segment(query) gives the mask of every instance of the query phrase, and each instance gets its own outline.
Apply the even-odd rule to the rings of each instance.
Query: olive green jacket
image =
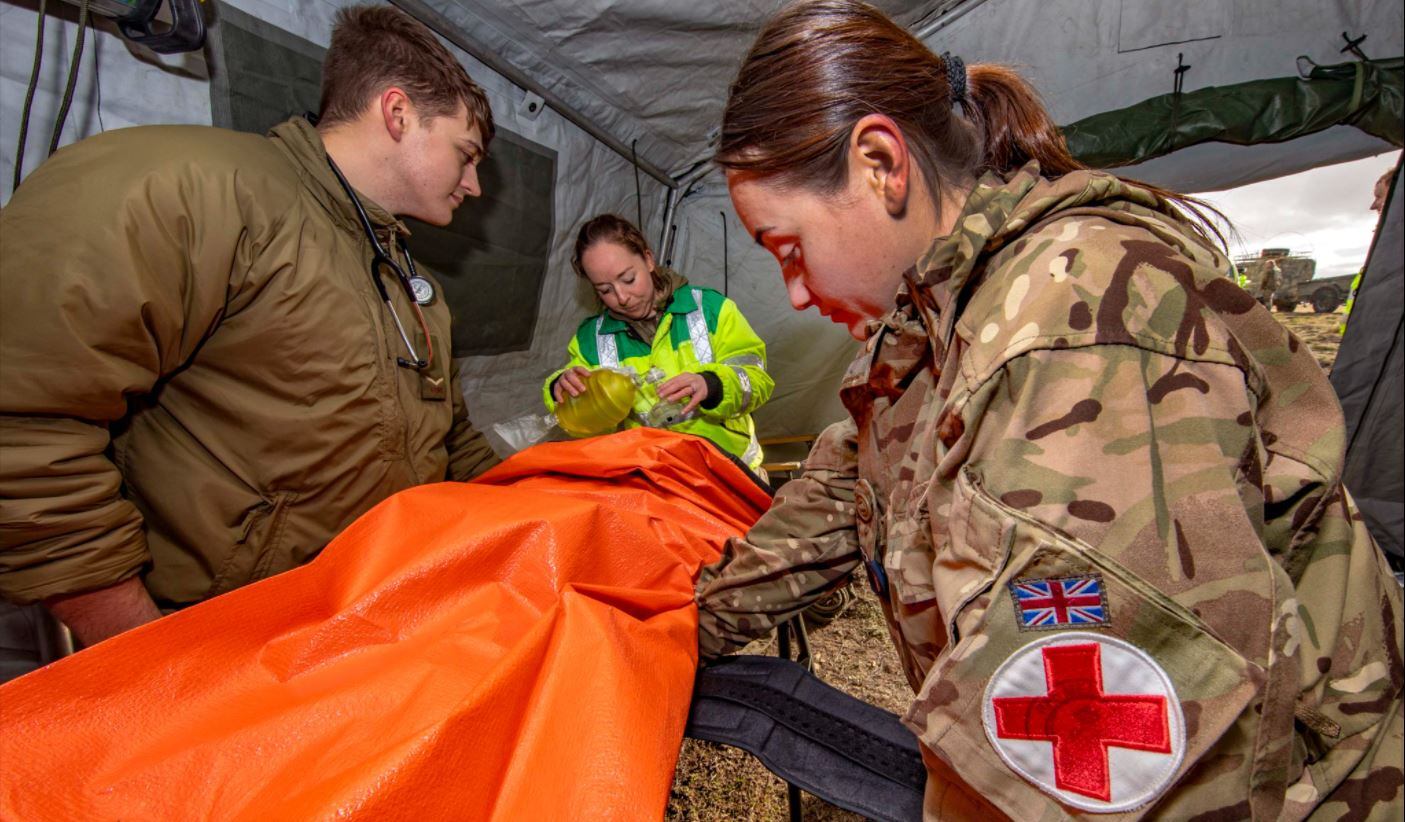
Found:
[[[0,216],[0,593],[18,603],[104,587],[140,572],[158,605],[187,605],[306,562],[354,518],[398,490],[447,478],[468,479],[497,461],[484,439],[471,427],[452,368],[449,311],[441,298],[423,309],[434,342],[434,362],[424,375],[395,365],[403,346],[369,276],[370,246],[329,166],[320,138],[307,122],[294,118],[266,137],[201,127],[141,127],[105,133],[58,152],[23,183]],[[386,248],[403,224],[363,197]],[[386,281],[400,317],[425,346],[408,296]]]

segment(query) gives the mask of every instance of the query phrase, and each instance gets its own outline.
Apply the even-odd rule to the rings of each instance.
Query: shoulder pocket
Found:
[[[1266,672],[1220,640],[1195,615],[1116,562],[1087,545],[1001,504],[982,489],[978,477],[967,467],[959,479],[952,517],[951,552],[991,568],[989,581],[943,612],[956,643],[942,653],[904,721],[972,787],[1016,819],[1069,813],[1069,807],[1096,813],[1142,811],[1160,801],[1156,812],[1176,816],[1190,810],[1176,801],[1184,796],[1195,807],[1194,791],[1165,796],[1241,717],[1262,689]],[[1250,756],[1226,757],[1215,777],[1215,799],[1229,790],[1248,796]]]

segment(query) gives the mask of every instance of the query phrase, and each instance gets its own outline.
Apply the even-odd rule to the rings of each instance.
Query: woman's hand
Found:
[[[672,402],[687,401],[679,416],[690,414],[700,403],[707,399],[708,392],[707,383],[702,375],[689,372],[685,372],[666,381],[658,387],[658,393],[661,400]]]
[[[552,388],[553,397],[557,403],[563,402],[567,395],[573,397],[578,396],[586,390],[585,378],[589,375],[590,369],[580,366],[576,366],[566,370],[557,379]]]

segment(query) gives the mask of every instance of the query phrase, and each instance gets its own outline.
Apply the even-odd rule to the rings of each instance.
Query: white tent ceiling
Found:
[[[784,3],[777,0],[505,0],[419,0],[455,25],[463,35],[513,65],[628,146],[637,138],[639,155],[659,168],[677,173],[708,156],[708,143],[720,119],[728,85],[762,22]],[[878,0],[874,3],[905,25],[913,25],[961,0]],[[413,11],[414,3],[396,3]]]
[[[1065,123],[1171,92],[1179,54],[1191,68],[1185,76],[1185,90],[1294,74],[1298,54],[1322,63],[1343,62],[1341,32],[1368,36],[1361,48],[1374,57],[1402,55],[1402,4],[1397,0],[927,0],[878,0],[875,4],[920,35],[934,51],[953,51],[970,63],[999,62],[1015,65],[1039,88],[1057,122]],[[712,0],[391,0],[407,8],[427,7],[439,13],[467,39],[517,68],[626,146],[635,141],[641,160],[677,176],[709,156],[730,80],[762,21],[783,1]],[[1387,150],[1382,142],[1343,128],[1334,135],[1264,161],[1252,159],[1260,150],[1200,149],[1191,163],[1162,161],[1138,169],[1142,177],[1174,185],[1178,176],[1193,169],[1193,189],[1202,190],[1227,187]]]

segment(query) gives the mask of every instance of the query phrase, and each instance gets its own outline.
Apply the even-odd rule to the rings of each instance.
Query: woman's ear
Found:
[[[913,160],[901,130],[891,118],[880,114],[869,114],[860,119],[851,130],[849,157],[849,173],[852,180],[856,174],[881,202],[883,207],[890,216],[899,217],[905,213],[910,195]]]
[[[642,255],[645,262],[646,270],[652,273],[656,269],[656,265],[654,256],[650,250],[646,249]]]

